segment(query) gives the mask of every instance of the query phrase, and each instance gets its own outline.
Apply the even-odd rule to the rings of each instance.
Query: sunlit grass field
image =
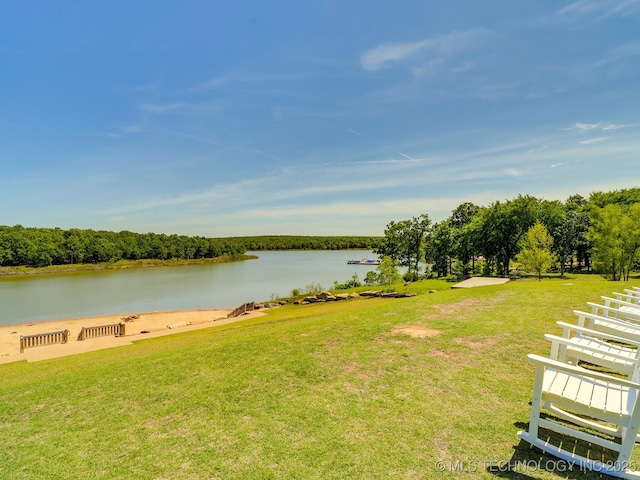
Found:
[[[300,306],[289,305],[268,311],[266,316],[218,327],[142,341],[134,345],[41,362],[0,365],[0,478],[15,479],[166,479],[373,478],[377,479],[470,478],[600,478],[595,474],[559,471],[552,458],[520,441],[516,431],[527,428],[535,368],[525,360],[527,353],[549,354],[543,333],[559,333],[556,320],[574,322],[573,309],[584,308],[586,302],[640,283],[637,279],[627,283],[609,282],[595,275],[515,281],[505,285],[452,291],[451,284],[433,279],[397,289],[418,292],[417,297],[398,299],[371,298]],[[505,471],[509,465],[520,465],[520,471]]]

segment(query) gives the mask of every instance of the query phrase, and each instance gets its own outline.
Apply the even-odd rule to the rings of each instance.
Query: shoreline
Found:
[[[0,267],[0,277],[10,277],[23,276],[65,274],[80,272],[90,272],[112,270],[121,270],[147,268],[182,266],[198,266],[228,263],[257,259],[257,255],[249,255],[245,254],[230,256],[226,255],[218,257],[197,259],[165,260],[148,259],[134,260],[121,260],[111,263],[91,263],[69,264],[52,265],[43,267],[29,267],[25,266],[9,267]]]
[[[22,361],[32,362],[119,346],[129,345],[138,340],[231,323],[259,316],[265,313],[258,311],[232,318],[226,318],[233,309],[211,309],[209,310],[189,310],[112,315],[61,319],[5,325],[0,325],[0,364]],[[64,344],[57,344],[27,348],[20,352],[20,336],[24,336],[65,330],[69,330],[69,341]],[[124,323],[126,333],[123,337],[109,336],[78,340],[82,327],[91,327],[114,324],[114,323]]]

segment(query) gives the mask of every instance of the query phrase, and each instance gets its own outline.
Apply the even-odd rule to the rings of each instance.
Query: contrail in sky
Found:
[[[416,159],[412,157],[401,152],[399,152],[397,153],[413,161],[417,161]]]

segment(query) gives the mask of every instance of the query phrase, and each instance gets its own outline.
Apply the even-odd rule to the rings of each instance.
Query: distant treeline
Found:
[[[159,234],[152,233],[142,234],[125,231],[117,232],[74,229],[64,230],[57,228],[26,228],[19,225],[14,227],[0,226],[0,266],[25,266],[38,267],[69,264],[113,262],[120,260],[156,259],[160,260],[213,258],[225,255],[232,256],[243,254],[244,250],[241,244],[223,239]]]
[[[379,245],[382,237],[356,236],[277,236],[230,237],[223,239],[235,245],[240,245],[246,250],[252,250],[256,251],[265,250],[332,250],[355,249],[372,249]]]
[[[149,233],[143,234],[126,231],[117,232],[76,229],[65,230],[58,228],[28,228],[19,225],[11,227],[0,225],[0,266],[18,266],[41,267],[52,265],[66,265],[70,264],[115,262],[121,260],[184,260],[213,258],[224,256],[235,257],[243,254],[248,250],[326,249],[373,248],[377,245],[376,237],[331,237],[275,236],[219,238],[211,238]]]
[[[628,279],[630,271],[640,271],[640,188],[636,187],[606,192],[592,192],[588,199],[576,194],[571,196],[564,202],[520,195],[510,200],[496,201],[486,206],[479,206],[467,201],[455,208],[447,219],[433,224],[427,213],[414,218],[390,222],[385,229],[385,235],[375,253],[392,259],[408,269],[405,279],[419,278],[421,274],[443,276],[462,276],[480,273],[484,275],[511,275],[510,265],[524,249],[532,251],[531,246],[536,243],[537,252],[547,255],[562,275],[566,268],[604,273],[614,280]],[[528,232],[535,228],[539,233],[537,239],[531,240]]]

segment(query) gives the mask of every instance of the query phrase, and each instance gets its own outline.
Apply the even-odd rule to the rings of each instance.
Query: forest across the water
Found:
[[[359,236],[267,236],[212,238],[197,236],[171,235],[151,233],[144,234],[127,231],[114,232],[110,231],[97,231],[89,229],[31,228],[18,226],[0,226],[0,267],[46,267],[54,265],[66,265],[112,263],[124,260],[134,261],[147,260],[184,260],[213,259],[224,257],[234,259],[244,255],[247,250],[300,250],[304,249],[333,250],[361,248],[370,249],[375,247],[380,238]]]

